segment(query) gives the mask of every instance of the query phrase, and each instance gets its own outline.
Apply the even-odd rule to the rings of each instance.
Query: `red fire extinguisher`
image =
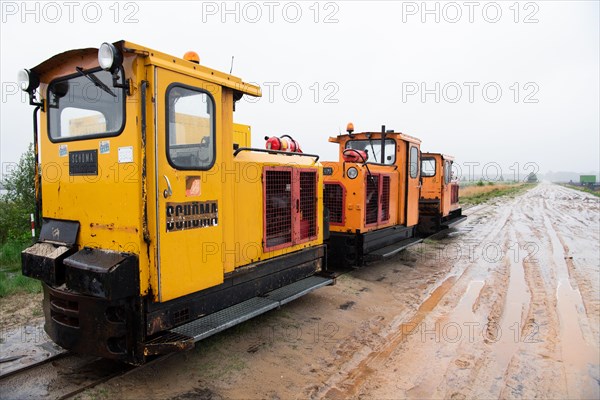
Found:
[[[273,136],[271,137],[265,136],[266,143],[265,145],[266,149],[270,150],[290,152],[303,153],[298,142],[294,140],[291,136],[287,135],[283,135],[280,137]]]

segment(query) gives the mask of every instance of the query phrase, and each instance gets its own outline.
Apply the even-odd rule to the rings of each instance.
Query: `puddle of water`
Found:
[[[510,257],[510,275],[508,288],[505,300],[504,311],[498,329],[498,341],[493,345],[493,350],[499,369],[500,377],[503,377],[505,372],[509,365],[510,361],[517,350],[522,341],[521,334],[523,330],[523,313],[528,310],[531,297],[525,278],[525,274],[522,264],[522,258],[517,261]]]
[[[461,299],[454,312],[459,318],[465,319],[465,317],[472,318],[474,316],[473,307],[478,297],[485,284],[485,280],[472,280],[469,284],[466,292]]]
[[[567,388],[569,397],[576,398],[600,398],[600,378],[598,374],[598,367],[600,363],[600,355],[597,347],[590,346],[585,340],[579,318],[580,310],[585,310],[580,292],[570,285],[568,266],[565,257],[565,250],[556,232],[547,218],[544,218],[546,229],[550,237],[553,251],[553,260],[556,267],[557,286],[556,290],[557,308],[560,324],[560,340],[562,351],[562,359],[567,377]]]

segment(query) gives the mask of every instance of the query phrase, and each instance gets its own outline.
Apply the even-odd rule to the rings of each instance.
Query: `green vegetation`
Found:
[[[589,188],[590,187],[581,186],[577,186],[566,184],[564,184],[565,187],[580,191],[591,194],[597,197],[600,197],[600,193],[599,191],[595,191]]]
[[[8,296],[17,293],[37,293],[41,292],[41,283],[37,280],[26,277],[22,275],[20,269],[16,271],[0,271],[0,298]]]
[[[499,185],[489,185],[486,187],[480,187],[484,185],[476,185],[482,190],[461,190],[460,195],[460,202],[463,204],[470,204],[475,205],[480,204],[494,198],[504,196],[514,196],[535,186],[535,184],[525,183],[515,184],[509,185],[505,184]]]
[[[30,214],[34,212],[35,206],[34,173],[35,160],[32,146],[22,155],[20,160],[13,170],[8,173],[2,183],[8,192],[0,197],[0,297],[20,292],[32,293],[41,292],[41,287],[39,281],[22,276],[20,270],[20,254],[22,250],[31,244]]]

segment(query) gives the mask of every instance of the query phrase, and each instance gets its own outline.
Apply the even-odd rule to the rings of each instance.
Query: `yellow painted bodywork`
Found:
[[[381,139],[381,133],[373,132],[367,132],[350,135],[341,135],[328,140],[339,145],[339,162],[323,162],[323,167],[331,169],[332,173],[324,176],[324,182],[339,183],[344,187],[344,221],[340,224],[330,223],[330,230],[334,232],[367,232],[397,225],[414,226],[418,223],[418,193],[420,185],[418,177],[413,179],[409,176],[408,167],[409,147],[420,148],[420,139],[399,133],[386,133],[386,139],[392,139],[396,141],[395,163],[391,165],[382,165],[368,164],[368,169],[363,163],[343,162],[343,152],[346,148],[346,143],[351,140],[366,140],[370,137],[377,144]],[[390,176],[390,191],[389,220],[371,224],[366,223],[365,207],[367,202],[366,195],[366,186],[369,172],[373,175],[377,174]],[[358,169],[358,176],[354,179],[350,179],[347,175],[347,170],[351,167]]]
[[[234,123],[233,143],[239,147],[251,147],[251,127],[247,125],[242,124]]]
[[[322,244],[322,229],[314,240],[267,253],[262,252],[263,230],[263,185],[261,177],[250,179],[243,174],[253,170],[261,171],[267,165],[280,166],[292,162],[298,166],[315,170],[319,176],[317,194],[322,195],[322,168],[308,157],[267,155],[261,153],[243,152],[234,158],[232,146],[246,147],[250,146],[250,126],[233,123],[234,91],[254,96],[261,96],[260,88],[246,83],[233,76],[128,42],[117,42],[116,46],[124,53],[123,66],[126,78],[131,79],[131,95],[126,98],[124,130],[118,136],[89,138],[52,143],[48,136],[47,111],[40,113],[40,144],[42,183],[43,217],[76,221],[81,223],[76,245],[138,254],[140,270],[140,295],[150,294],[155,301],[166,301],[222,283],[227,274],[250,263],[275,257],[307,247]],[[215,103],[215,164],[207,171],[174,169],[166,158],[166,89],[174,82],[205,90],[211,94]],[[215,226],[167,232],[165,211],[168,203],[193,202],[217,201],[218,205],[218,222]],[[57,78],[72,74],[77,66],[87,69],[98,67],[97,49],[82,49],[58,55],[33,68],[40,76],[40,95],[46,101],[48,83]],[[62,145],[68,147],[66,152],[99,149],[100,143],[108,141],[110,148],[108,154],[98,154],[98,176],[70,176],[68,157],[58,155]],[[208,132],[207,121],[187,115],[176,115],[180,142],[196,142]],[[148,83],[146,98],[146,141],[142,140],[142,80]],[[97,129],[98,120],[75,121],[77,133]],[[129,147],[133,148],[133,162],[118,162],[118,148]],[[190,196],[189,181],[200,182],[199,193]],[[322,206],[318,205],[317,227],[322,220]],[[168,179],[173,193],[165,199]]]
[[[240,152],[234,161],[234,168],[238,182],[234,186],[234,195],[236,200],[232,216],[235,220],[234,244],[239,247],[239,251],[231,252],[230,256],[237,255],[235,260],[228,259],[226,265],[230,268],[227,272],[244,265],[323,243],[323,233],[319,222],[323,220],[323,208],[322,203],[323,182],[322,167],[319,163],[315,164],[313,159],[307,157],[279,155],[275,156],[263,153]],[[263,232],[264,228],[263,219],[265,212],[263,203],[258,204],[252,203],[252,199],[259,199],[263,197],[263,186],[260,180],[266,166],[290,168],[313,169],[318,171],[317,197],[316,201],[317,207],[317,237],[312,240],[281,249],[269,251],[265,251],[263,244]]]

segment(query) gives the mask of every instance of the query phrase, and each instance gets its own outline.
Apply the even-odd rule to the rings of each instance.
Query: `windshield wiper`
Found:
[[[83,71],[83,68],[79,67],[75,67],[76,70],[83,76],[89,79],[95,86],[100,88],[106,92],[107,93],[116,98],[117,96],[111,89],[92,73]]]

